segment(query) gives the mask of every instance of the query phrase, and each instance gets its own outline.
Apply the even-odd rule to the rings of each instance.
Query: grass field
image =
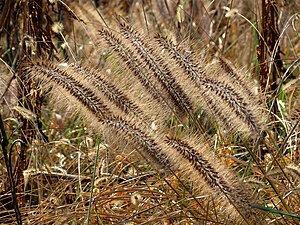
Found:
[[[300,158],[299,137],[300,99],[299,95],[300,37],[300,4],[295,0],[290,1],[168,0],[114,0],[110,1],[13,0],[0,2],[1,98],[0,127],[1,135],[0,224],[300,224]]]

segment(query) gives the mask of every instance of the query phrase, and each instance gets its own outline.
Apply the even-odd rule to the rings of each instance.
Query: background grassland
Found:
[[[300,6],[297,1],[226,1],[195,0],[93,1],[27,1],[0,1],[1,55],[0,77],[1,111],[1,138],[0,223],[7,224],[54,224],[295,224],[299,223],[300,208],[299,187],[300,174],[299,135],[299,90]]]

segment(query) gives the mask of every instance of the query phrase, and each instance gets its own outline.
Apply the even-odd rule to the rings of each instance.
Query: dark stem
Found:
[[[15,184],[13,180],[12,169],[11,163],[8,158],[8,156],[7,147],[9,143],[7,137],[4,126],[4,122],[3,121],[1,113],[0,116],[0,128],[2,137],[1,144],[2,149],[3,153],[4,160],[6,165],[8,176],[9,181],[12,195],[12,203],[15,211],[17,222],[18,225],[21,225],[22,223],[21,216],[17,200],[16,189]]]

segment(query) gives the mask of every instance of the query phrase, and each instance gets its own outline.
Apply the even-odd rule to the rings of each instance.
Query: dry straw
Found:
[[[70,101],[69,106],[75,108],[93,124],[94,129],[98,131],[103,128],[113,130],[120,134],[118,138],[124,138],[128,140],[139,149],[143,150],[141,155],[146,155],[156,164],[168,171],[172,170],[189,168],[190,174],[195,174],[190,177],[198,183],[204,183],[209,190],[219,196],[223,196],[234,211],[236,211],[247,224],[256,223],[256,214],[251,208],[250,194],[243,186],[219,161],[212,158],[207,150],[202,150],[203,145],[196,145],[196,138],[186,137],[182,133],[183,138],[174,137],[166,139],[163,121],[168,113],[159,111],[148,112],[139,104],[137,99],[141,91],[149,94],[152,98],[143,104],[153,105],[154,109],[165,109],[166,105],[178,115],[190,115],[200,106],[207,107],[218,122],[247,134],[259,134],[261,127],[257,107],[250,104],[251,100],[246,100],[254,94],[249,90],[244,93],[236,88],[244,85],[244,81],[226,61],[220,60],[218,64],[221,70],[225,71],[224,76],[218,79],[208,74],[210,71],[208,67],[197,62],[193,56],[185,54],[184,50],[175,45],[168,39],[158,35],[156,39],[162,48],[168,52],[166,58],[157,50],[152,49],[150,42],[145,41],[143,37],[130,26],[124,23],[119,23],[120,34],[114,34],[106,28],[101,28],[98,33],[102,40],[118,55],[118,59],[128,67],[136,80],[141,84],[142,89],[135,90],[133,85],[128,89],[123,85],[117,84],[118,80],[111,79],[99,70],[94,70],[86,66],[73,65],[66,67],[59,67],[50,62],[40,62],[24,61],[19,71],[42,81],[41,86],[46,89],[52,89],[53,95],[61,95]],[[149,117],[156,113],[161,119],[156,130],[151,129]],[[184,72],[180,73],[169,68],[168,64],[173,58]],[[196,101],[190,94],[189,84],[194,87],[201,99]],[[96,45],[100,47],[104,44],[99,40]],[[234,85],[230,84],[232,80],[236,80]],[[189,82],[178,82],[183,79]],[[200,105],[195,104],[205,102]]]

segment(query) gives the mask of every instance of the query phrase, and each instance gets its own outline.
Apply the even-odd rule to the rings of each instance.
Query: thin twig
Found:
[[[4,123],[2,118],[2,114],[0,112],[0,128],[2,137],[1,144],[3,155],[7,170],[9,182],[10,182],[10,186],[12,195],[12,203],[15,211],[17,222],[18,225],[22,225],[21,215],[20,212],[17,200],[15,182],[14,184],[12,172],[11,162],[9,162],[7,148],[8,144],[9,144],[4,126]]]

